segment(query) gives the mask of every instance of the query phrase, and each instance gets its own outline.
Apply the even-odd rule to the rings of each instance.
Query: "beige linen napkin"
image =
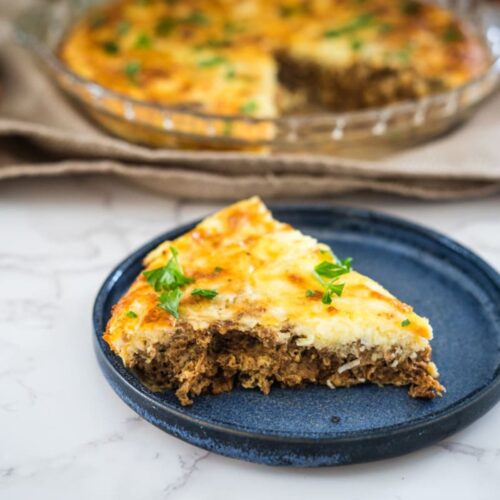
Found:
[[[0,180],[24,176],[94,173],[109,173],[125,177],[137,183],[175,196],[209,199],[231,199],[256,194],[268,197],[283,197],[324,196],[364,189],[432,199],[443,199],[478,196],[500,192],[500,95],[489,100],[468,124],[441,138],[407,151],[394,154],[381,161],[352,160],[330,156],[281,154],[266,155],[249,153],[152,149],[113,138],[90,123],[58,90],[28,52],[13,42],[10,27],[4,20],[0,55]]]

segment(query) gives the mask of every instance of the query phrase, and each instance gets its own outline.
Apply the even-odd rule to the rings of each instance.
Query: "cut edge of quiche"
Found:
[[[446,391],[438,381],[438,372],[431,358],[432,329],[427,319],[416,314],[410,306],[400,301],[378,283],[354,270],[350,259],[339,260],[328,246],[286,224],[276,221],[259,198],[253,197],[230,206],[205,219],[193,229],[173,241],[165,241],[145,257],[144,270],[114,307],[103,338],[127,367],[133,369],[145,385],[156,391],[172,389],[182,405],[192,404],[194,397],[204,393],[218,394],[232,390],[236,386],[259,389],[267,395],[274,383],[287,387],[301,387],[311,384],[324,384],[332,389],[366,383],[384,385],[409,386],[409,396],[432,398]]]

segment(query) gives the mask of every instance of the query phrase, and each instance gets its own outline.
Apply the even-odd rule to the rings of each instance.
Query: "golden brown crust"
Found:
[[[421,96],[461,85],[485,72],[488,62],[487,52],[469,27],[439,7],[410,0],[357,2],[352,0],[291,0],[285,3],[280,0],[248,0],[244,3],[221,0],[185,0],[181,2],[123,0],[101,10],[94,11],[74,26],[61,48],[61,58],[77,74],[118,92],[139,100],[164,104],[182,104],[188,108],[221,114],[247,114],[253,116],[272,116],[277,115],[279,86],[276,76],[277,62],[283,83],[293,88],[304,89],[316,98],[319,84],[319,102],[332,109],[357,109]]]

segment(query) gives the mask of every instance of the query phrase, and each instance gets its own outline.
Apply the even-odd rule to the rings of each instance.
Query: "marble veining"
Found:
[[[316,498],[407,500],[444,498],[491,500],[497,498],[500,487],[500,405],[466,429],[439,444],[399,458],[368,464],[315,470],[274,468],[241,462],[205,452],[161,432],[137,416],[112,392],[98,369],[91,344],[91,308],[97,289],[111,268],[136,247],[157,234],[216,210],[221,204],[176,201],[111,178],[87,176],[58,179],[21,179],[0,184],[0,409],[0,499],[30,499],[167,499],[220,500],[282,498],[293,499]],[[332,203],[370,208],[401,216],[437,229],[473,249],[493,266],[500,270],[500,197],[445,203],[427,203],[380,195],[353,195],[335,199]]]

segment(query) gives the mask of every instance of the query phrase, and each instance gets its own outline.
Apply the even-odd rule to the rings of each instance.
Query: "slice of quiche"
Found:
[[[299,387],[309,384],[324,384],[331,388],[349,386],[362,383],[408,385],[410,396],[432,398],[445,390],[437,380],[438,372],[431,360],[432,329],[427,319],[420,316],[373,280],[353,270],[350,258],[339,260],[327,246],[283,223],[276,221],[258,198],[251,198],[228,207],[207,218],[193,229],[175,240],[162,243],[145,258],[145,269],[115,306],[103,337],[127,367],[134,369],[143,382],[154,390],[173,389],[183,406],[192,403],[193,397],[206,392],[216,394],[231,390],[236,384],[246,388],[258,388],[267,395],[275,382],[288,387]]]

